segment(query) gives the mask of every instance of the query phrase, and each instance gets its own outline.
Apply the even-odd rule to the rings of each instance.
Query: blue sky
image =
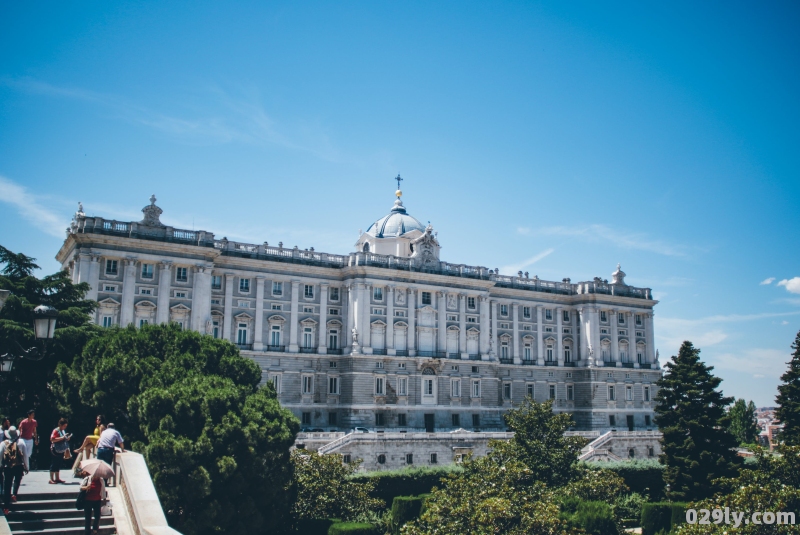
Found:
[[[413,215],[437,228],[444,260],[531,272],[549,280],[608,278],[619,261],[632,284],[652,287],[658,300],[655,328],[662,361],[689,338],[723,379],[724,393],[770,405],[800,322],[799,172],[800,5],[790,2],[751,3],[529,2],[88,2],[73,4],[2,2],[0,14],[0,244],[36,257],[46,273],[58,269],[54,257],[79,199],[88,213],[132,221],[155,192],[168,223],[245,241],[278,243],[340,253],[349,252],[359,232],[391,208],[395,174],[402,173],[405,205]]]

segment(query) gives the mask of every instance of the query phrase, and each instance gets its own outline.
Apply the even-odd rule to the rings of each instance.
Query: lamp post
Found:
[[[13,361],[17,358],[24,358],[33,361],[41,360],[44,356],[46,351],[47,341],[53,339],[57,321],[58,311],[52,307],[44,305],[39,305],[34,310],[34,332],[37,342],[41,340],[41,347],[35,346],[26,350],[19,345],[20,354],[7,353],[0,356],[0,372],[7,373],[11,371],[13,365]],[[2,295],[0,292],[0,308],[9,294]]]

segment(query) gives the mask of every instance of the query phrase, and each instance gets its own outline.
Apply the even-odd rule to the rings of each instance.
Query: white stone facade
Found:
[[[653,341],[653,301],[650,289],[627,286],[619,266],[610,283],[599,278],[580,283],[546,281],[523,274],[504,276],[491,269],[442,262],[437,234],[406,213],[398,190],[394,208],[359,237],[355,251],[345,256],[264,244],[248,244],[216,239],[211,232],[176,229],[159,223],[160,210],[153,196],[141,222],[123,222],[88,216],[79,208],[57,258],[75,281],[90,283],[89,298],[100,302],[95,319],[101,326],[172,322],[234,343],[262,367],[264,379],[276,382],[281,403],[300,417],[304,427],[336,431],[359,426],[396,431],[466,429],[503,430],[502,414],[530,394],[537,400],[554,399],[556,410],[571,412],[579,430],[623,429],[653,430],[653,401],[661,374]]]

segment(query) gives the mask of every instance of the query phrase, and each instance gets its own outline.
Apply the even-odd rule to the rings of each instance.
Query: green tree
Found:
[[[675,501],[691,501],[710,497],[718,488],[715,480],[722,477],[732,477],[736,475],[741,462],[734,449],[737,445],[736,440],[728,430],[729,417],[724,410],[734,399],[725,397],[717,389],[722,380],[710,374],[714,367],[707,367],[699,358],[700,350],[693,347],[691,342],[685,341],[677,354],[666,365],[666,374],[658,381],[659,392],[656,398],[656,422],[663,434],[661,462],[665,464],[664,479],[668,486],[667,497]]]
[[[347,521],[362,519],[368,513],[385,506],[384,501],[370,497],[375,485],[374,481],[356,482],[349,477],[357,471],[360,461],[345,464],[341,455],[337,454],[322,455],[304,450],[295,450],[291,455],[298,492],[293,508],[294,515],[300,519],[330,519],[335,518]]]
[[[270,533],[284,533],[291,524],[290,509],[296,493],[289,451],[299,428],[299,421],[288,411],[281,408],[271,384],[258,388],[262,373],[256,363],[239,355],[238,349],[230,343],[179,328],[175,324],[108,330],[88,343],[82,354],[69,366],[60,365],[54,389],[65,408],[86,415],[100,412],[108,415],[135,449],[144,454],[170,524],[187,535]]]
[[[759,432],[755,414],[756,408],[753,402],[746,403],[744,399],[737,399],[729,411],[730,425],[729,429],[740,445],[756,443],[757,437]]]
[[[780,438],[784,443],[792,445],[800,445],[800,331],[791,347],[794,351],[787,370],[781,377],[782,383],[778,388],[779,393],[776,399],[778,406],[776,417],[784,426]]]

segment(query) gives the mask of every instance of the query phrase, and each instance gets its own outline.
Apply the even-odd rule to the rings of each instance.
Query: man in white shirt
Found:
[[[25,443],[19,439],[19,433],[15,426],[11,426],[5,433],[5,438],[0,445],[0,462],[4,474],[3,507],[4,513],[8,514],[9,508],[12,503],[17,501],[17,494],[22,480],[23,474],[28,473],[28,466]]]
[[[109,423],[106,429],[101,434],[97,444],[97,458],[111,465],[113,462],[115,448],[118,444],[123,452],[125,451],[123,439],[120,433],[115,429],[115,425],[113,423]]]

